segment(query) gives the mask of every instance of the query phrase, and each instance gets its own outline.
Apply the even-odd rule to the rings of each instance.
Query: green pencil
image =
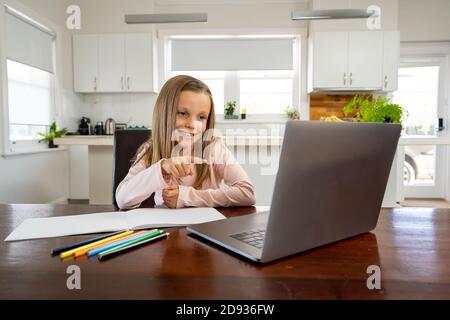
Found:
[[[167,237],[171,234],[169,233],[165,233],[164,234],[162,230],[159,230],[162,232],[158,235],[149,235],[124,244],[98,254],[98,259],[101,260],[106,257],[129,249],[149,242]]]

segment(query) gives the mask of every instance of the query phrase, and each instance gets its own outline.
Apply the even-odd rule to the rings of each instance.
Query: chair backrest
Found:
[[[117,208],[117,204],[115,194],[117,187],[126,176],[132,164],[131,160],[135,155],[138,149],[150,136],[152,130],[118,130],[114,132],[113,169],[113,203]],[[154,193],[149,198],[142,203],[142,205],[154,205]]]

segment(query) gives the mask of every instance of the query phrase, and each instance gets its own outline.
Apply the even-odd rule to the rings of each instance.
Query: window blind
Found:
[[[54,73],[53,58],[53,44],[54,36],[29,22],[15,15],[7,9],[6,11],[6,51],[8,59],[46,71],[50,73]]]
[[[219,70],[228,71],[251,70],[293,70],[293,50],[294,38],[266,38],[248,39],[244,39],[173,39],[171,42],[172,58],[171,62],[172,66],[172,71],[198,71]]]

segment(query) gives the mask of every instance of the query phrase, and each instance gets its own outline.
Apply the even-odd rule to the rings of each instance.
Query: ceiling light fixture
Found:
[[[333,9],[329,10],[315,10],[292,12],[291,15],[291,19],[295,21],[298,20],[313,20],[336,19],[349,19],[372,18],[377,17],[378,15],[377,11],[373,10],[357,9]]]
[[[131,14],[125,15],[125,20],[126,24],[143,24],[166,23],[182,23],[203,22],[207,22],[207,13],[172,13],[170,14]]]

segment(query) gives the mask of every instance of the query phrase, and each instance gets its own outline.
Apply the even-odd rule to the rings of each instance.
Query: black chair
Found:
[[[115,194],[117,187],[126,176],[132,164],[131,160],[135,155],[138,149],[150,136],[152,130],[117,130],[114,135],[113,164],[113,203],[116,208],[118,207],[116,201]],[[140,206],[154,206],[154,193],[148,198]]]

